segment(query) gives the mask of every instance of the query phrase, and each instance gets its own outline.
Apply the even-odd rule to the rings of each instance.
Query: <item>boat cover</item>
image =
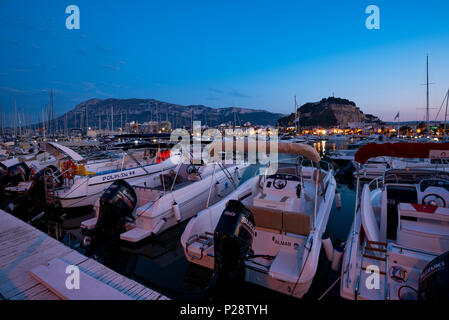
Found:
[[[432,158],[449,159],[449,143],[385,143],[381,144],[375,143],[370,143],[360,148],[356,153],[354,159],[357,162],[364,165],[368,159],[375,157],[384,156],[404,158]]]

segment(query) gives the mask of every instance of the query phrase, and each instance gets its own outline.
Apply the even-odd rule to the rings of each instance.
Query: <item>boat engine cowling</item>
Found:
[[[4,174],[0,176],[0,188],[4,188],[4,187],[16,185],[21,182],[28,181],[30,173],[30,169],[29,168],[26,164],[22,162],[14,165],[8,168]]]
[[[137,196],[134,190],[126,181],[118,180],[111,184],[107,190],[103,194],[100,199],[100,205],[98,218],[96,226],[96,241],[100,242],[112,240],[119,240],[120,234],[126,231],[126,222],[135,220],[133,214],[137,204]]]
[[[245,260],[251,249],[255,231],[253,214],[240,201],[234,200],[230,200],[227,205],[221,216],[214,233],[214,255],[215,259],[213,279],[208,289],[221,289],[216,292],[226,291],[226,288],[232,288],[234,284],[244,280],[245,272]]]
[[[449,300],[449,251],[432,260],[425,268],[421,274],[419,279],[419,283],[418,298],[421,300]]]

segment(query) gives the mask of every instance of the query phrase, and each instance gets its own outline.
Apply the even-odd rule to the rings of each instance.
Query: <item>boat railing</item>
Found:
[[[405,251],[416,253],[424,255],[428,255],[436,257],[440,255],[439,254],[426,251],[423,250],[410,248],[402,246],[395,244],[390,243],[389,246],[389,248],[394,248],[399,250],[400,254],[401,254]]]
[[[377,177],[372,180],[367,184],[370,189],[370,191],[381,188],[384,184],[384,180],[382,176],[378,176],[380,177]]]

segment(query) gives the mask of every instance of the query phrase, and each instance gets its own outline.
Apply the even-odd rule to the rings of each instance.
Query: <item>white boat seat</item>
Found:
[[[150,202],[152,202],[156,201],[160,197],[161,193],[154,190],[136,187],[137,188],[134,188],[139,202],[138,207],[142,206]]]
[[[440,225],[432,223],[417,222],[413,221],[405,220],[401,220],[400,225],[400,230],[403,232],[407,232],[416,234],[420,234],[427,237],[432,236],[441,237],[449,239],[449,226],[445,225]]]
[[[300,274],[300,267],[298,263],[297,252],[295,252],[280,250],[273,261],[270,267],[269,272],[269,276],[276,279],[289,282],[296,283]]]
[[[206,255],[213,254],[214,243],[213,234],[203,233],[199,235],[195,235],[188,240],[186,247],[186,252],[190,257],[200,259]]]
[[[199,181],[200,179],[199,175],[196,173],[192,173],[188,175],[188,180],[191,181]]]
[[[147,230],[136,227],[128,231],[121,234],[120,235],[120,239],[126,241],[133,242],[137,242],[142,240],[148,237],[152,234],[152,231]]]
[[[98,218],[96,217],[89,219],[82,222],[81,223],[81,228],[82,228],[89,230],[94,229],[96,226]]]

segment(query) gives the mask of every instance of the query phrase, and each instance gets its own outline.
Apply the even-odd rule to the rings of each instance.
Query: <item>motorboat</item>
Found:
[[[349,163],[353,161],[354,157],[355,154],[357,150],[349,149],[339,149],[341,150],[337,150],[330,152],[329,152],[328,156],[334,163],[340,167],[344,167]]]
[[[370,180],[383,175],[386,170],[390,169],[392,165],[390,157],[384,157],[380,156],[380,157],[371,158],[365,162],[358,172],[354,171],[354,176],[358,174],[361,179]]]
[[[342,265],[340,285],[340,294],[344,299],[363,300],[440,299],[449,297],[448,285],[449,263],[449,173],[437,167],[428,168],[404,168],[387,170],[383,175],[364,185],[362,191],[357,178],[354,220],[345,245]],[[449,154],[449,144],[439,143],[388,143],[384,144],[370,144],[360,148],[354,158],[358,168],[371,158],[379,156],[430,159],[446,159]]]
[[[186,257],[189,262],[214,270],[214,277],[211,282],[217,286],[230,284],[238,277],[244,280],[300,299],[309,289],[316,272],[322,243],[322,235],[326,228],[336,189],[332,165],[321,160],[319,155],[313,147],[305,144],[278,142],[278,152],[304,157],[299,160],[279,163],[276,172],[262,171],[262,175],[257,175],[247,180],[221,201],[201,211],[189,221],[181,238],[181,242]],[[245,151],[249,150],[246,143]]]
[[[136,155],[130,151],[124,152],[118,155],[92,159],[85,158],[78,153],[71,149],[53,142],[48,142],[46,147],[49,152],[54,154],[59,163],[60,174],[64,176],[64,182],[63,186],[55,190],[55,200],[61,203],[62,207],[66,208],[88,206],[93,206],[97,200],[103,193],[114,181],[122,179],[131,184],[136,185],[140,184],[144,186],[146,182],[146,177],[155,173],[165,172],[167,173],[176,166],[169,152],[164,150],[159,150],[154,156],[150,156],[146,150],[140,150]]]
[[[121,230],[120,239],[129,242],[138,242],[152,236],[159,234],[173,226],[189,219],[199,211],[214,204],[225,197],[235,189],[249,164],[241,164],[227,165],[219,163],[208,163],[194,164],[192,159],[183,159],[176,167],[168,172],[162,172],[147,176],[145,185],[130,185],[123,180],[119,180],[110,185],[95,205],[96,216],[82,223],[82,228],[90,230],[100,229],[104,222],[114,217],[114,213],[119,209],[124,213],[128,211],[122,209],[130,204],[127,222]],[[121,195],[126,194],[128,199],[123,204],[123,196],[117,198],[117,194]],[[118,198],[116,202],[110,200]]]

